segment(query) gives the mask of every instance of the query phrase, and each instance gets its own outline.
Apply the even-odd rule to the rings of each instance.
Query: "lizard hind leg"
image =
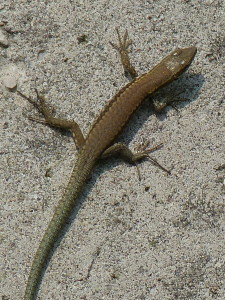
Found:
[[[136,166],[137,168],[139,180],[141,179],[140,172],[139,167],[138,169],[138,164],[141,160],[146,158],[150,160],[154,165],[160,168],[165,172],[170,175],[170,171],[165,168],[160,164],[153,158],[149,156],[149,153],[154,151],[157,150],[162,147],[162,143],[152,148],[150,148],[146,149],[148,145],[144,145],[138,152],[134,153],[125,145],[121,143],[116,143],[108,148],[102,153],[101,158],[102,159],[108,158],[108,157],[118,155],[124,159],[127,162]]]
[[[83,145],[85,140],[81,130],[78,124],[74,121],[68,120],[61,118],[57,118],[53,116],[52,111],[48,106],[44,97],[38,93],[37,89],[35,89],[36,94],[37,96],[37,100],[35,101],[29,97],[25,95],[19,91],[18,92],[19,95],[31,103],[39,112],[39,113],[43,115],[44,119],[44,120],[32,117],[29,117],[29,119],[36,121],[40,123],[44,123],[52,127],[55,127],[70,130],[72,134],[74,142],[79,150]]]

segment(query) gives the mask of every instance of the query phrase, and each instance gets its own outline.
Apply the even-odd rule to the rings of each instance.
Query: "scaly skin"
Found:
[[[24,300],[34,300],[36,296],[41,274],[49,257],[49,254],[62,229],[75,206],[79,195],[92,169],[99,158],[104,155],[104,152],[120,132],[132,114],[147,96],[175,79],[189,66],[197,51],[195,47],[191,47],[183,49],[177,49],[165,58],[156,66],[150,71],[140,76],[135,78],[136,72],[130,64],[127,53],[127,49],[131,42],[127,40],[127,33],[122,41],[118,33],[119,41],[119,46],[112,45],[119,51],[122,58],[122,62],[125,67],[129,71],[134,79],[118,92],[109,102],[94,123],[86,139],[84,139],[80,130],[75,122],[60,120],[52,117],[43,99],[40,98],[40,105],[35,104],[32,100],[20,93],[24,97],[37,107],[44,116],[47,123],[52,126],[56,126],[70,129],[79,140],[80,152],[64,194],[62,198],[59,202],[54,214],[47,228],[34,258],[28,280],[24,297]],[[120,152],[128,157],[130,161],[135,161],[145,156],[146,152],[141,153],[138,155],[133,154],[123,147],[117,145],[115,150],[112,146],[111,152]],[[73,129],[71,123],[73,123]]]

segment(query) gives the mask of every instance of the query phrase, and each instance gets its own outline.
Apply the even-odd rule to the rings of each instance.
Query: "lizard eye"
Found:
[[[173,54],[173,56],[179,56],[181,53],[182,52],[181,49],[176,49],[176,50]]]

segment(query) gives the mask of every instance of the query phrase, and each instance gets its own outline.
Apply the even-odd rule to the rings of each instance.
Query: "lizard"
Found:
[[[37,295],[42,273],[50,256],[50,253],[59,235],[76,204],[81,191],[93,168],[99,159],[111,156],[115,154],[119,154],[127,161],[134,164],[140,160],[148,156],[149,150],[141,151],[134,153],[127,147],[123,144],[119,143],[112,144],[127,122],[130,117],[143,101],[147,97],[160,88],[173,81],[188,68],[195,56],[197,48],[193,46],[186,48],[177,48],[167,56],[151,70],[139,76],[129,60],[128,49],[132,42],[128,37],[127,29],[122,38],[117,27],[118,44],[110,43],[119,53],[124,70],[129,73],[132,79],[129,83],[119,90],[106,105],[95,121],[85,139],[78,124],[74,121],[67,120],[54,117],[46,102],[44,97],[40,95],[36,88],[37,99],[35,100],[18,91],[19,95],[26,99],[42,114],[44,118],[43,122],[53,127],[57,127],[70,130],[75,143],[79,151],[78,157],[74,164],[69,181],[49,223],[40,243],[33,260],[27,282],[23,300],[35,300]]]

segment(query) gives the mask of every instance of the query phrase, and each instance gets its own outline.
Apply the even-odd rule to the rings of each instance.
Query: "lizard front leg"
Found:
[[[121,62],[123,66],[125,73],[129,73],[132,79],[135,79],[138,75],[135,69],[131,63],[129,58],[128,51],[129,46],[132,44],[132,40],[128,40],[128,31],[126,30],[124,34],[123,38],[121,38],[118,28],[116,28],[116,30],[118,38],[118,45],[111,42],[110,43],[112,47],[118,51],[120,56]]]

